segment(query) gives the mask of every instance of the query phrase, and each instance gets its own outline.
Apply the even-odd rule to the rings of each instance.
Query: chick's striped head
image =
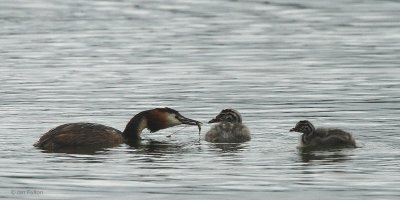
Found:
[[[294,128],[290,129],[291,132],[298,132],[302,133],[307,134],[311,133],[315,131],[315,128],[312,123],[307,120],[302,120],[298,122]]]
[[[237,111],[233,109],[223,109],[215,118],[209,121],[209,123],[223,122],[238,123],[242,123],[242,119],[240,113]]]

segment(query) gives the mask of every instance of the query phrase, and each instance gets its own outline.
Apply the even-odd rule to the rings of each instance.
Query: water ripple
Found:
[[[88,1],[41,0],[37,1],[5,0],[0,3],[0,50],[1,64],[0,111],[2,118],[0,129],[1,145],[0,198],[26,198],[62,199],[69,198],[100,198],[185,199],[260,199],[267,195],[272,199],[290,198],[317,199],[324,193],[324,199],[397,199],[399,195],[399,124],[400,108],[399,27],[398,16],[400,5],[397,1],[338,1],[331,3],[316,1],[196,1]],[[143,137],[149,142],[133,147],[124,144],[118,147],[84,154],[68,153],[47,153],[31,146],[43,133],[61,123],[83,121],[102,123],[121,130],[133,115],[143,110],[167,105],[192,118],[206,122],[223,108],[232,107],[240,111],[253,136],[250,142],[243,144],[209,144],[203,140],[199,142],[196,128],[189,127],[182,130],[178,127],[154,133],[144,132]],[[296,148],[299,135],[287,131],[300,119],[309,119],[319,126],[339,127],[352,132],[361,148],[344,150],[301,152]],[[211,125],[204,124],[202,138]],[[171,139],[165,135],[178,131]]]

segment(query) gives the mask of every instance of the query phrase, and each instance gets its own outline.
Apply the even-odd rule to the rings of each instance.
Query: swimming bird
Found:
[[[321,148],[328,147],[356,147],[355,141],[351,134],[347,132],[340,129],[334,128],[315,128],[312,123],[307,120],[303,120],[298,122],[294,128],[290,129],[290,132],[298,132],[303,133],[300,139],[300,147],[323,147]]]
[[[242,120],[241,116],[239,112],[233,109],[223,109],[215,118],[209,121],[209,123],[219,123],[211,127],[211,129],[207,132],[205,136],[205,140],[209,142],[220,143],[237,143],[249,141],[251,138],[249,129],[243,123],[242,125]]]
[[[153,132],[182,124],[192,125],[196,125],[200,128],[201,123],[195,120],[184,117],[177,110],[166,107],[164,108],[157,108],[140,112],[133,117],[128,123],[123,132],[111,127],[94,123],[70,123],[61,125],[45,133],[33,146],[48,150],[54,150],[73,147],[81,147],[85,148],[89,147],[94,148],[100,148],[113,147],[125,142],[126,143],[136,142],[141,140],[141,132],[146,128]]]

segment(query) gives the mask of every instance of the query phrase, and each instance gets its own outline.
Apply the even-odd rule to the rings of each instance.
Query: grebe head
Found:
[[[298,122],[294,128],[290,129],[290,132],[298,132],[302,133],[307,134],[313,133],[315,130],[315,128],[312,123],[307,120],[302,120]]]
[[[147,116],[147,127],[151,132],[155,132],[159,130],[183,124],[192,125],[201,125],[201,122],[185,117],[175,110],[167,107],[163,108],[156,108],[152,110],[149,110],[149,112]]]
[[[223,122],[238,123],[242,123],[242,121],[241,116],[239,112],[233,109],[223,109],[216,117],[208,122],[208,123]]]

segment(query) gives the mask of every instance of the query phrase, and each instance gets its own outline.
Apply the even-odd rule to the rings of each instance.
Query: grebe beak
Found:
[[[198,121],[188,118],[185,117],[179,114],[175,117],[183,124],[192,125],[197,125],[199,131],[199,135],[200,137],[201,127],[202,123]]]
[[[193,125],[198,125],[196,126],[202,125],[202,123],[198,121],[188,118],[185,117],[181,115],[178,115],[177,118],[182,124]]]
[[[289,132],[297,132],[299,131],[295,128],[292,128],[292,130],[291,128]]]

